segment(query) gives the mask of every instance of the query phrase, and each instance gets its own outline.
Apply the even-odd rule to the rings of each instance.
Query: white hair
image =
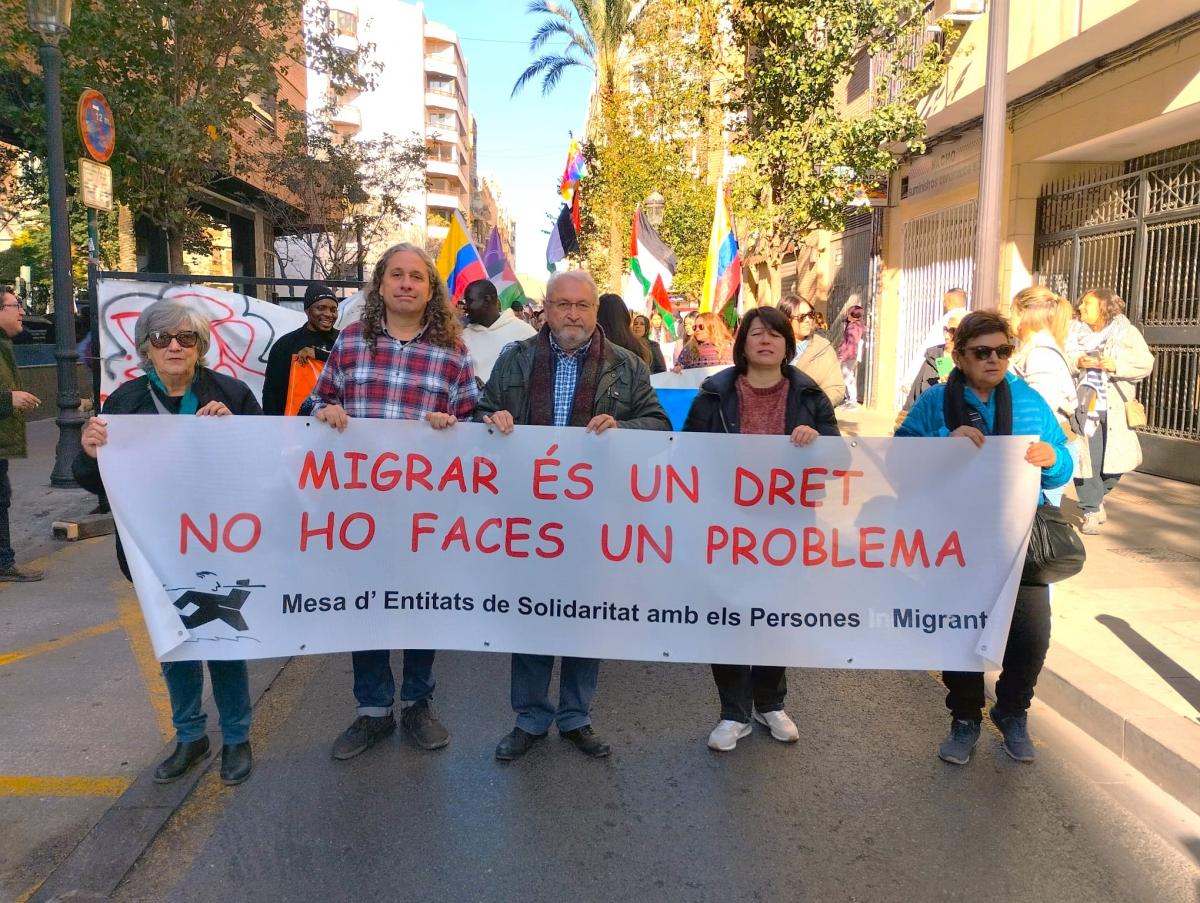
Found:
[[[572,279],[585,283],[589,290],[593,301],[598,302],[598,289],[592,276],[585,270],[568,270],[554,273],[548,279],[545,290],[545,297],[548,301],[552,296],[555,285],[561,280]]]
[[[148,357],[149,337],[152,332],[184,329],[196,331],[199,335],[197,368],[207,366],[205,357],[212,341],[210,321],[204,314],[183,302],[168,298],[155,301],[143,310],[135,324],[135,345],[139,360],[139,366],[144,370],[152,367]]]

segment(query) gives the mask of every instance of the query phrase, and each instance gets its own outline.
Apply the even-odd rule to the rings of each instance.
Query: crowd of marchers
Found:
[[[857,398],[853,378],[864,340],[864,310],[855,300],[842,308],[835,344],[819,334],[826,325],[810,303],[797,297],[749,310],[732,331],[718,315],[699,314],[674,337],[660,315],[631,315],[617,295],[600,295],[591,276],[579,270],[552,275],[537,319],[501,306],[491,282],[475,282],[455,305],[426,251],[402,243],[387,250],[376,264],[358,317],[337,331],[338,298],[323,285],[310,288],[304,300],[307,324],[277,340],[270,354],[262,405],[247,385],[207,367],[211,324],[191,306],[169,299],[150,304],[136,320],[135,341],[142,375],[118,387],[85,426],[74,476],[84,488],[104,493],[96,455],[107,439],[106,414],[213,416],[283,414],[294,362],[319,361],[321,375],[297,411],[342,432],[369,418],[421,420],[438,431],[475,419],[506,435],[529,424],[581,429],[600,438],[611,429],[672,429],[650,381],[651,370],[722,366],[703,382],[683,425],[685,431],[777,435],[801,456],[818,436],[840,436],[834,407]],[[965,296],[948,292],[937,338],[923,360],[896,436],[952,437],[981,447],[990,435],[1033,435],[1024,460],[1040,471],[1041,502],[1056,502],[1074,475],[1087,532],[1104,522],[1103,497],[1138,460],[1134,387],[1154,362],[1113,292],[1089,291],[1075,307],[1043,288],[1018,293],[1011,320],[991,311],[965,312]],[[389,649],[352,652],[355,717],[331,744],[334,759],[351,759],[392,734],[398,725],[423,750],[443,749],[451,737],[433,707],[435,650],[404,649],[398,701]],[[585,756],[607,757],[611,748],[593,728],[591,713],[601,665],[597,659],[562,658],[557,699],[551,697],[552,656],[513,654],[510,691],[515,723],[494,750],[499,761],[519,760],[554,728]],[[991,715],[1012,758],[1028,762],[1035,756],[1025,720],[1051,636],[1048,586],[1021,585]],[[720,714],[706,741],[711,749],[728,753],[759,724],[781,743],[796,742],[800,732],[785,711],[786,669],[715,662],[712,667]],[[167,662],[161,666],[171,701],[177,746],[155,772],[157,782],[173,782],[210,754],[202,700],[204,662]],[[210,661],[208,667],[223,737],[221,779],[229,785],[245,781],[253,769],[249,732],[252,714],[245,661]],[[23,433],[11,424],[39,401],[21,390],[5,338],[0,338],[0,506],[0,580],[37,578],[16,568],[7,533],[7,458],[23,453]],[[948,763],[966,764],[979,737],[985,699],[982,673],[944,673],[951,726],[937,753]],[[10,336],[20,329],[20,307],[8,291],[0,293],[0,329]],[[118,534],[118,567],[130,577]]]

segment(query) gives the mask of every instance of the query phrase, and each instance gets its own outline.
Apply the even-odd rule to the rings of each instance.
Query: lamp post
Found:
[[[978,197],[978,226],[971,308],[976,309],[993,309],[998,307],[1000,270],[1001,226],[1004,204],[1004,171],[1006,132],[1009,0],[990,0],[982,133],[982,143]]]
[[[73,287],[68,213],[67,209],[60,78],[63,58],[57,42],[70,31],[71,0],[26,0],[28,27],[43,38],[39,53],[43,70],[47,129],[47,171],[48,175],[55,319],[58,424],[59,434],[50,485],[60,487],[74,487],[72,465],[79,451],[83,417],[79,409],[80,401],[77,378],[78,353],[75,338]]]
[[[646,199],[644,203],[645,212],[647,219],[652,226],[657,229],[662,225],[664,217],[665,207],[665,197],[655,189]]]

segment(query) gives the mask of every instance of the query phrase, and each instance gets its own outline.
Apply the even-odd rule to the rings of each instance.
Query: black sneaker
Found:
[[[429,699],[424,699],[402,709],[401,723],[405,731],[421,749],[433,750],[445,747],[449,742],[449,735],[447,730],[433,714]]]
[[[395,731],[396,723],[392,713],[377,717],[363,715],[358,717],[336,740],[332,752],[333,758],[340,760],[349,759],[363,752]]]
[[[966,765],[969,761],[974,748],[979,738],[981,730],[980,722],[960,719],[953,719],[950,732],[940,745],[938,752],[939,758],[948,763],[959,765]]]
[[[590,724],[574,730],[564,732],[560,731],[560,736],[569,741],[578,749],[587,756],[597,758],[608,756],[611,751],[611,747],[600,739]]]
[[[194,741],[177,743],[176,747],[172,754],[157,767],[153,778],[155,783],[163,784],[172,782],[180,778],[196,764],[209,756],[210,744],[208,736],[204,736]]]
[[[993,708],[990,713],[991,719],[1003,735],[1003,748],[1010,757],[1019,762],[1033,762],[1036,755],[1035,750],[1027,730],[1027,717],[1026,713],[1008,716],[998,713]]]
[[[44,576],[43,572],[27,570],[21,570],[14,565],[9,567],[0,569],[0,581],[7,582],[25,583],[41,581]]]

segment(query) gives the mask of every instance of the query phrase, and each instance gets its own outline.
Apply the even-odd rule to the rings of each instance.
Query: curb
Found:
[[[208,732],[215,751],[209,758],[177,781],[164,785],[154,783],[153,775],[158,763],[174,750],[174,740],[168,742],[154,761],[141,772],[130,787],[112,805],[65,859],[45,880],[29,898],[29,903],[53,903],[58,900],[87,899],[108,899],[175,812],[181,807],[195,787],[219,758],[221,739],[214,704],[210,698],[205,706],[211,727]],[[250,662],[251,703],[255,708],[289,662],[291,658]]]
[[[1200,814],[1200,724],[1167,708],[1065,647],[1052,643],[1037,686],[1036,696],[1194,812]]]

